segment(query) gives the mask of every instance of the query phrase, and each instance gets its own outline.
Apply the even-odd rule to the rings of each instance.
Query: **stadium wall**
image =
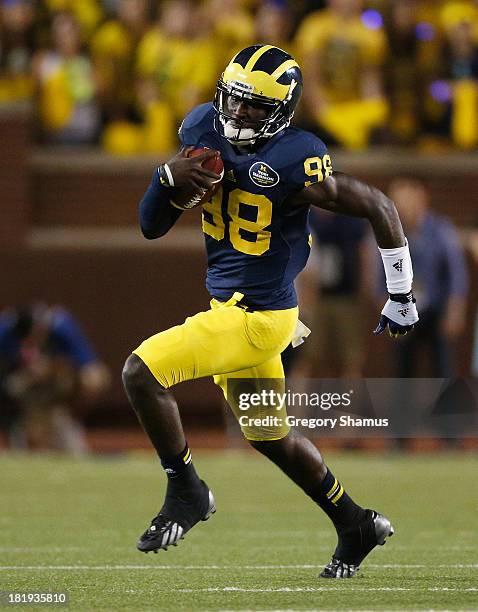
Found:
[[[131,350],[146,336],[180,322],[189,314],[208,307],[208,297],[204,288],[205,261],[199,224],[199,210],[183,214],[174,231],[160,241],[145,241],[137,229],[137,205],[159,160],[152,158],[115,159],[95,151],[31,150],[29,117],[24,108],[0,113],[0,133],[4,158],[0,170],[1,207],[0,250],[2,261],[0,276],[1,288],[0,307],[36,299],[63,304],[76,315],[113,374],[113,389],[100,414],[90,415],[91,423],[119,423],[135,422],[132,413],[126,404],[120,381],[122,363]],[[434,209],[450,216],[462,229],[475,222],[478,210],[478,191],[476,187],[476,156],[459,154],[430,157],[395,150],[354,154],[336,154],[336,166],[385,189],[390,179],[398,174],[411,174],[423,177],[429,183]],[[222,418],[220,393],[209,382],[201,381],[179,387],[178,396],[190,424],[207,425]],[[389,338],[373,338],[370,334],[366,375],[371,377],[390,376],[391,348]],[[464,337],[459,348],[461,375],[468,375],[472,339],[470,334]],[[475,281],[469,307],[469,323],[471,327],[476,307],[476,285]],[[372,330],[376,318],[371,313],[363,328]]]

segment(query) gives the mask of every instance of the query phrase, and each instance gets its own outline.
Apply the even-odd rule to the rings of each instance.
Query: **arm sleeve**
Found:
[[[158,238],[166,234],[175,223],[183,212],[170,204],[170,188],[161,185],[157,168],[154,173],[150,184],[139,205],[139,213],[140,225],[143,235],[148,239]]]
[[[178,134],[179,139],[182,148],[186,148],[190,146],[198,147],[198,139],[196,134],[194,128],[190,128],[189,124],[190,120],[190,114],[184,120],[181,125],[179,129]]]

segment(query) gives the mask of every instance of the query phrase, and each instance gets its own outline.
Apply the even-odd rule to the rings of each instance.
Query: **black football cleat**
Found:
[[[331,578],[338,579],[354,577],[358,571],[361,563],[366,556],[378,545],[384,545],[387,538],[393,535],[394,529],[387,517],[373,510],[366,510],[366,517],[358,526],[344,533],[339,535],[339,542],[331,560],[323,570],[319,576],[323,578]]]
[[[348,578],[352,578],[360,568],[354,564],[349,564],[344,562],[340,560],[335,557],[332,557],[331,561],[327,564],[321,573],[319,577],[326,578],[333,578],[337,579]]]
[[[138,551],[147,553],[153,550],[156,554],[159,549],[167,550],[168,546],[177,544],[191,528],[199,522],[208,520],[212,514],[216,512],[215,503],[213,495],[204,481],[201,481],[201,487],[200,491],[176,493],[167,492],[165,503],[159,513],[152,521],[150,526],[142,535],[137,544]]]

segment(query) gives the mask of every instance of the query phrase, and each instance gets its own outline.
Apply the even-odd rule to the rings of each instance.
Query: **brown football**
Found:
[[[174,188],[174,194],[172,200],[176,206],[185,210],[191,209],[206,203],[210,200],[212,196],[218,188],[224,174],[224,166],[219,151],[215,151],[215,156],[205,160],[202,164],[203,167],[217,174],[221,175],[221,178],[216,182],[210,190],[205,190],[197,191],[191,188],[182,187]],[[193,157],[201,154],[208,150],[206,147],[194,149],[188,152],[188,157]]]

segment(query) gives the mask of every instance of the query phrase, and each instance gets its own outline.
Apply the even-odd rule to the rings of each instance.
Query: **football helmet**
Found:
[[[217,132],[223,136],[233,145],[252,145],[259,139],[272,137],[289,125],[302,93],[302,76],[300,68],[292,56],[278,47],[262,44],[247,47],[234,56],[227,66],[217,84],[214,105],[216,112],[214,125]],[[234,117],[228,109],[227,102],[229,96],[242,100],[254,107],[261,108],[267,112],[265,118],[255,121]]]

